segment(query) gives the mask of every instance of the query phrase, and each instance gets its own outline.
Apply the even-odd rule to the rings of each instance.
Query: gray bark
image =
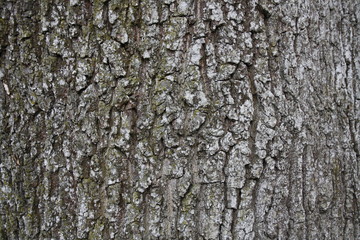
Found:
[[[0,118],[1,122],[0,175],[0,239],[328,239],[360,239],[360,177],[359,152],[360,130],[360,55],[360,2],[356,0],[242,0],[51,0],[0,0]]]

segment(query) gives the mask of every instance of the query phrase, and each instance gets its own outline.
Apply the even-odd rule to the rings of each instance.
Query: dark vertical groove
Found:
[[[308,156],[307,158],[308,150],[308,146],[306,145],[304,145],[302,156],[302,164],[301,168],[302,172],[302,203],[304,210],[305,219],[305,223],[304,228],[305,226],[305,231],[306,239],[308,240],[309,238],[308,225],[309,227],[308,216],[308,212],[309,212],[307,204],[307,190],[306,186],[307,174],[307,162]]]

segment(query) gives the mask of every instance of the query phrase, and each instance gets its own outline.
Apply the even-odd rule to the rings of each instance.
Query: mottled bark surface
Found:
[[[360,239],[360,166],[359,162],[360,110],[360,30],[360,4],[358,0],[242,0],[57,0],[0,0],[0,118],[1,122],[0,199],[0,239],[293,239]]]

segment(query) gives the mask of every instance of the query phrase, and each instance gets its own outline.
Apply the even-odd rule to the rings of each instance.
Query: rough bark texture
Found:
[[[0,239],[328,239],[360,239],[359,215],[360,209],[360,166],[359,161],[360,121],[360,4],[358,0],[160,0],[17,0],[0,0],[0,7],[0,92],[1,142]]]

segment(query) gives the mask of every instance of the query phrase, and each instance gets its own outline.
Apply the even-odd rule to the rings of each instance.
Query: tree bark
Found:
[[[0,0],[0,114],[1,118],[0,203],[0,239],[287,239],[360,239],[360,166],[359,162],[360,118],[360,8],[359,0],[242,0],[43,0]]]

